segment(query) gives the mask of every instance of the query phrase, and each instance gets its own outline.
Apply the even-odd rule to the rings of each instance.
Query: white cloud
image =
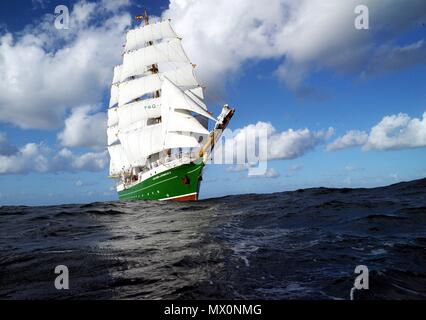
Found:
[[[306,128],[297,130],[289,129],[285,131],[279,132],[273,127],[271,123],[259,122],[258,123],[249,125],[235,131],[232,136],[228,136],[226,131],[224,135],[226,138],[224,146],[225,150],[225,154],[234,154],[235,160],[241,159],[236,155],[257,155],[257,160],[264,161],[290,159],[294,159],[302,156],[306,153],[313,150],[318,146],[322,144],[333,135],[335,129],[331,128],[325,131],[321,131],[313,132]],[[222,146],[217,144],[217,155],[222,154]],[[261,150],[266,150],[266,154],[262,154]],[[260,138],[265,137],[265,139]]]
[[[350,165],[345,166],[345,171],[350,172],[359,171],[364,169],[356,166]]]
[[[277,178],[281,175],[273,168],[267,168],[267,169],[264,174],[260,175],[249,175],[246,177],[251,178]]]
[[[380,122],[371,129],[369,133],[362,131],[352,130],[348,132],[343,136],[338,138],[327,146],[327,150],[332,151],[361,145],[364,151],[373,150],[394,150],[426,147],[426,111],[421,118],[410,118],[410,116],[404,113],[400,113],[396,115],[385,116]]]
[[[295,172],[300,171],[305,167],[301,164],[296,164],[291,166],[286,170],[289,172]]]
[[[380,47],[371,59],[367,68],[363,71],[363,75],[382,73],[392,70],[396,70],[412,66],[418,64],[426,64],[426,43],[423,39],[405,46],[399,46],[393,47],[386,45]]]
[[[106,151],[85,153],[81,155],[75,154],[68,149],[62,149],[57,153],[46,145],[42,144],[29,143],[10,154],[0,154],[0,175],[9,174],[26,174],[32,172],[42,173],[55,172],[97,171],[103,170],[108,164],[109,159]]]
[[[72,158],[71,165],[73,169],[77,169],[79,171],[99,171],[105,168],[109,162],[109,158],[107,155],[107,151],[102,152],[91,152],[78,156],[73,156]]]
[[[273,168],[268,168],[262,173],[250,174],[249,169],[257,166],[253,165],[247,164],[239,164],[237,165],[231,166],[227,168],[228,173],[229,172],[248,172],[247,177],[248,178],[277,178],[281,175]]]
[[[390,177],[396,182],[399,182],[400,180],[400,178],[398,174],[396,173],[392,173],[391,175],[390,173]]]
[[[103,7],[108,11],[114,12],[121,9],[122,7],[126,7],[130,5],[130,0],[102,0],[101,2]]]
[[[199,67],[197,75],[210,87],[221,87],[229,75],[236,74],[246,62],[272,58],[282,62],[276,73],[293,89],[299,90],[305,78],[313,71],[323,68],[358,74],[374,72],[374,65],[370,65],[371,57],[376,61],[380,61],[392,51],[391,61],[398,61],[398,68],[424,62],[424,47],[414,44],[400,49],[394,44],[399,36],[412,26],[426,18],[426,2],[422,0],[412,0],[409,5],[397,0],[382,1],[368,0],[361,1],[357,0],[269,0],[267,4],[257,0],[215,0],[171,0],[169,9],[163,13],[163,18],[172,18],[172,23],[178,34],[184,38],[184,43],[189,55]],[[370,30],[359,31],[354,28],[355,13],[354,8],[360,4],[368,5],[370,14]],[[395,65],[384,63],[381,68],[395,69]],[[387,50],[384,49],[383,43],[387,43]]]
[[[112,67],[119,62],[121,57],[121,46],[124,40],[124,31],[129,25],[131,20],[129,14],[123,12],[120,8],[126,1],[113,2],[109,1],[102,1],[98,3],[79,1],[71,8],[70,30],[57,30],[54,26],[54,15],[46,15],[39,23],[27,26],[21,33],[0,33],[0,103],[0,121],[10,123],[23,128],[35,128],[48,129],[60,127],[67,110],[79,106],[87,104],[93,105],[100,102],[108,87],[112,77]]]
[[[368,138],[368,134],[365,132],[356,130],[352,130],[348,132],[343,136],[338,138],[328,145],[327,146],[327,150],[330,151],[334,151],[351,147],[363,145],[365,144]]]
[[[270,178],[276,178],[280,176],[280,174],[273,168],[268,168],[265,174],[265,177]]]
[[[286,169],[285,177],[289,178],[294,176],[299,172],[303,170],[304,166],[305,165],[299,164],[295,164],[290,166]]]
[[[47,0],[32,0],[33,9],[43,8],[43,9],[45,8],[47,4]]]
[[[85,147],[104,148],[107,143],[106,131],[107,125],[107,118],[106,113],[102,112],[93,113],[93,108],[89,106],[84,106],[73,109],[71,114],[65,121],[65,127],[63,131],[57,135],[62,146],[69,147]]]
[[[238,165],[231,166],[227,168],[227,171],[230,172],[241,172],[248,171],[249,167],[249,165],[247,164],[236,164]]]
[[[425,112],[422,119],[414,118],[410,118],[407,114],[401,113],[394,115],[384,117],[377,125],[372,128],[368,138],[368,140],[364,147],[365,150],[377,149],[380,150],[390,150],[411,148],[426,147],[426,112]]]
[[[268,160],[287,159],[294,159],[302,156],[307,152],[311,151],[324,142],[333,135],[335,129],[331,128],[325,131],[321,131],[313,132],[306,128],[297,130],[291,129],[281,132],[277,132],[275,128],[270,124],[260,122],[253,127],[248,126],[243,129],[243,131],[254,130],[258,130],[266,125],[268,128]]]
[[[294,159],[302,156],[307,152],[312,150],[316,147],[321,144],[333,134],[334,130],[330,128],[326,131],[313,132],[306,128],[304,129],[296,130],[290,129],[280,133],[273,133],[268,141],[268,159]]]

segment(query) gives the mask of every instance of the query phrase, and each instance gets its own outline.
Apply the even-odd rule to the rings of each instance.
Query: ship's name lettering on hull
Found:
[[[153,178],[153,180],[156,180],[169,175],[171,174],[171,172],[167,172],[167,173],[162,174]]]

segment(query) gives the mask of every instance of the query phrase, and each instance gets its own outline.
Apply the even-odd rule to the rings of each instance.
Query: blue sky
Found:
[[[183,38],[188,54],[198,66],[201,79],[208,85],[209,108],[217,114],[224,101],[237,108],[237,112],[230,126],[234,130],[261,122],[267,123],[275,129],[276,134],[309,129],[309,139],[294,142],[300,150],[295,157],[287,155],[295,146],[287,146],[282,138],[271,148],[282,149],[282,156],[273,158],[267,165],[274,171],[273,177],[248,178],[247,171],[230,170],[230,166],[208,165],[201,191],[204,198],[243,193],[269,193],[308,187],[372,187],[426,177],[426,120],[422,118],[426,110],[426,25],[426,11],[421,1],[410,1],[402,9],[399,4],[387,6],[370,5],[370,30],[351,30],[342,15],[355,19],[353,8],[358,1],[349,1],[350,5],[336,8],[336,12],[322,12],[307,25],[297,23],[297,34],[290,33],[296,27],[284,18],[286,14],[293,15],[293,21],[303,21],[311,11],[318,11],[319,1],[302,1],[303,7],[290,0],[273,0],[279,10],[264,11],[236,25],[217,14],[226,3],[203,0],[196,5],[187,0],[187,7],[165,1],[145,1],[151,15],[172,17],[172,23]],[[94,126],[102,122],[109,99],[108,89],[112,68],[120,56],[120,41],[132,17],[143,10],[136,3],[120,0],[112,8],[106,0],[102,2],[60,1],[3,1],[0,5],[0,72],[7,75],[0,81],[5,83],[18,79],[15,90],[0,85],[0,162],[0,204],[17,205],[42,205],[113,200],[118,199],[108,179],[107,161],[101,145],[102,125],[81,136],[72,131],[72,125],[81,119],[78,114],[86,116]],[[61,4],[69,6],[73,20],[73,8],[94,15],[90,20],[82,13],[67,34],[51,28],[55,6]],[[256,2],[245,1],[228,16],[237,20],[241,13],[256,11]],[[343,137],[351,130],[357,130],[363,141],[341,140],[333,152],[327,149],[330,144]],[[307,146],[315,134],[331,127],[335,134]],[[324,38],[318,39],[310,28],[323,21],[331,21],[329,26],[322,24]],[[48,74],[42,83],[25,79],[33,71]],[[57,76],[64,81],[56,84],[67,87],[60,95],[48,79]],[[70,62],[80,56],[88,59],[81,71]],[[252,39],[253,24],[265,26],[260,36]],[[28,34],[36,35],[42,40],[22,39]],[[68,73],[61,78],[61,64]],[[108,46],[108,50],[96,51],[99,46]],[[245,5],[251,10],[238,12]],[[24,49],[29,55],[17,56]],[[397,122],[396,131],[388,127]],[[107,21],[114,25],[113,29],[108,29]],[[223,59],[223,64],[211,63]],[[77,43],[83,43],[82,52]]]

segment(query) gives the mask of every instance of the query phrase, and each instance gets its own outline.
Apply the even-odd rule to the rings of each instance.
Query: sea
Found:
[[[139,299],[307,299],[311,300],[426,299],[426,179],[370,189],[337,189],[317,188],[270,194],[251,194],[210,199],[190,203],[156,202],[110,202],[42,207],[6,206],[0,207],[0,299]],[[59,290],[55,284],[59,277],[67,276],[68,290]],[[58,266],[66,266],[67,273],[54,273]],[[364,266],[362,272],[355,273],[356,266]]]

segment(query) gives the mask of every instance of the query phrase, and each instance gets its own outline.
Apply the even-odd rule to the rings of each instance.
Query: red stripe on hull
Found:
[[[198,196],[197,194],[193,194],[193,195],[182,196],[182,197],[171,199],[166,201],[176,201],[180,202],[191,201],[196,201],[198,200]]]

